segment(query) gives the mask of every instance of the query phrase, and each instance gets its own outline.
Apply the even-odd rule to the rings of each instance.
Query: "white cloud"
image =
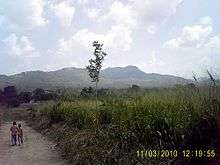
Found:
[[[158,54],[160,54],[156,51],[153,51],[151,52],[149,58],[150,56],[149,60],[144,63],[140,63],[139,65],[144,71],[148,72],[150,71],[154,73],[162,72],[166,71],[163,69],[166,67],[166,63],[160,59],[158,58]]]
[[[3,40],[4,44],[6,45],[6,49],[7,49],[9,54],[12,55],[20,57],[34,57],[39,56],[39,51],[38,53],[32,45],[31,41],[25,36],[21,36],[20,38],[15,34],[10,34],[8,37]]]
[[[116,0],[117,1],[114,1],[110,7],[109,12],[102,17],[105,19],[113,20],[116,24],[122,24],[127,26],[133,29],[133,28],[142,27],[146,27],[147,32],[151,33],[155,33],[159,25],[172,15],[176,13],[177,7],[181,4],[183,0],[171,0],[167,1],[161,0],[156,0],[152,1],[148,0],[129,0],[130,3],[125,4],[120,1]]]
[[[208,16],[202,18],[196,23],[191,26],[187,26],[183,27],[181,34],[177,37],[170,40],[164,43],[164,48],[165,48],[163,52],[172,55],[176,55],[181,56],[182,63],[184,63],[184,66],[182,66],[179,72],[183,72],[188,73],[192,71],[202,74],[201,71],[204,71],[208,69],[213,69],[213,71],[215,71],[219,72],[218,70],[219,62],[218,64],[219,59],[218,55],[220,51],[220,36],[215,34],[214,36],[213,31],[213,27],[212,18]],[[176,70],[178,70],[177,67]]]
[[[157,31],[157,27],[155,25],[151,25],[147,28],[147,32],[151,34],[153,34]]]
[[[171,0],[167,1],[161,0],[153,0],[155,1],[149,0],[134,0],[133,2],[134,8],[138,14],[137,15],[141,22],[145,22],[146,26],[148,26],[154,24],[159,25],[172,15],[176,13],[177,9],[177,7],[184,1],[182,0]]]
[[[58,17],[60,22],[62,26],[67,27],[69,27],[71,25],[73,17],[75,12],[75,7],[69,2],[71,1],[65,1],[55,4],[51,4],[50,7],[54,14]]]
[[[214,48],[212,49],[216,48],[220,48],[220,34],[219,36],[215,36],[210,38],[209,43],[208,41],[205,45],[206,48]]]
[[[93,19],[95,19],[99,17],[100,15],[100,9],[92,8],[94,9],[87,9],[87,13],[86,11],[88,18]]]
[[[67,54],[72,52],[77,49],[85,48],[86,50],[90,50],[92,47],[92,43],[94,40],[98,40],[102,42],[103,42],[104,38],[104,35],[100,34],[96,34],[92,32],[91,32],[87,29],[81,29],[68,40],[61,39],[58,41],[59,49],[59,53],[62,54]]]
[[[165,64],[162,60],[158,59],[157,54],[158,56],[158,52],[154,51],[152,51],[151,56],[151,58],[149,62],[150,67],[154,67],[152,68],[156,69],[160,67],[165,65]]]
[[[120,25],[116,26],[112,26],[111,30],[105,35],[105,39],[104,41],[108,47],[117,49],[121,50],[126,51],[130,49],[130,46],[133,41],[132,37],[131,36],[132,31],[127,27],[125,26]]]
[[[175,38],[177,39],[172,39],[168,41],[167,40],[164,44],[164,47],[171,48],[178,48],[182,42],[181,38]]]
[[[132,27],[136,25],[136,14],[133,10],[133,6],[128,4],[124,4],[121,2],[116,0],[116,1],[113,2],[109,10],[109,13],[103,17],[105,18],[103,19],[108,19],[112,20],[117,24],[122,24],[127,26],[131,26]]]
[[[63,52],[64,50],[69,51],[77,48],[76,44],[77,45],[91,50],[92,41],[97,40],[103,42],[106,48],[112,48],[118,50],[126,51],[130,49],[133,40],[132,36],[133,32],[139,28],[143,29],[143,24],[144,24],[146,32],[153,34],[157,31],[159,24],[167,18],[176,12],[176,8],[183,0],[172,0],[166,3],[162,0],[158,0],[152,1],[146,0],[144,1],[140,0],[125,2],[127,3],[117,0],[110,0],[101,2],[95,7],[88,5],[89,1],[77,1],[81,6],[83,3],[83,11],[87,13],[88,18],[92,19],[96,19],[104,24],[110,25],[110,30],[104,33],[96,33],[87,28],[84,28],[80,30],[69,39],[68,40],[60,39],[59,42],[60,52]],[[105,4],[111,4],[107,8]],[[98,1],[91,1],[96,4]],[[151,17],[157,18],[156,20]]]
[[[71,52],[79,46],[86,48],[88,50],[92,50],[92,41],[97,40],[103,42],[105,47],[118,50],[127,51],[129,50],[133,42],[132,33],[139,28],[145,27],[146,32],[153,34],[157,31],[159,24],[176,12],[177,6],[184,0],[172,0],[168,2],[164,2],[163,0],[157,0],[153,1],[145,0],[131,0],[126,3],[118,0],[114,0],[116,1],[111,2],[109,7],[106,13],[106,8],[87,8],[87,6],[84,6],[84,10],[89,18],[93,19],[95,18],[103,23],[107,22],[111,27],[107,32],[103,33],[97,33],[90,31],[87,27],[80,30],[69,39],[68,40],[62,39],[59,40],[59,49],[61,54],[64,54],[64,52]],[[88,4],[88,1],[78,1],[78,3],[82,4]],[[110,3],[109,2],[104,3]]]
[[[176,12],[177,8],[183,0],[169,0],[168,2],[163,0],[156,0],[152,1],[148,0],[130,0],[126,1],[114,0],[104,1],[99,3],[99,7],[91,9],[85,9],[88,17],[92,19],[96,19],[100,22],[104,24],[111,25],[111,29],[105,34],[103,34],[105,39],[104,39],[108,46],[113,48],[120,47],[124,50],[128,50],[132,43],[132,35],[135,30],[143,29],[147,32],[153,34],[159,29],[159,25],[165,20]],[[113,42],[119,43],[116,47],[117,44],[113,44]],[[121,40],[117,41],[116,38]],[[94,3],[98,3],[95,0]],[[118,30],[120,29],[122,34]]]
[[[84,5],[88,3],[88,0],[75,0],[78,4],[83,5]]]
[[[81,29],[68,40],[60,39],[59,42],[59,52],[62,54],[64,54],[68,52],[72,52],[74,49],[79,48],[79,46],[84,48],[87,50],[92,50],[92,45],[93,41],[97,40],[103,43],[105,48],[113,48],[117,50],[126,51],[130,49],[130,44],[132,43],[131,32],[129,29],[124,26],[112,26],[112,28],[105,34],[99,34],[92,32],[87,29]]]
[[[8,24],[15,24],[12,26],[17,26],[20,28],[31,29],[35,27],[44,26],[47,22],[45,18],[43,17],[43,13],[44,5],[43,0],[17,0],[9,1],[11,0],[6,1],[4,0],[0,0],[1,7],[0,10],[0,14],[2,14],[7,20]]]
[[[1,15],[0,16],[0,26],[4,23],[5,19],[5,17]]]
[[[87,9],[87,14],[89,18],[97,18],[103,23],[108,22],[108,24],[111,23],[111,29],[107,33],[103,34],[96,34],[89,31],[82,35],[80,32],[80,40],[85,40],[82,38],[86,38],[86,45],[90,44],[87,41],[94,40],[94,38],[99,38],[99,40],[103,41],[107,47],[119,49],[124,50],[129,50],[133,40],[132,35],[134,31],[139,29],[140,27],[142,30],[144,25],[146,32],[153,34],[156,33],[159,24],[167,18],[176,12],[176,8],[183,0],[172,0],[168,2],[164,2],[163,0],[157,0],[153,1],[145,0],[146,1],[140,0],[131,0],[126,3],[118,0],[114,0],[111,4],[107,10],[107,12],[103,10],[95,9]],[[80,43],[85,43],[84,41]]]
[[[212,25],[212,21],[213,22],[211,17],[209,16],[204,17],[200,18],[200,20],[201,24],[206,25]]]
[[[165,42],[164,46],[169,48],[188,47],[200,47],[204,46],[205,42],[207,42],[208,39],[213,30],[212,23],[212,19],[209,17],[205,17],[200,19],[199,23],[196,24],[192,26],[185,26],[182,30],[181,35],[178,37]]]

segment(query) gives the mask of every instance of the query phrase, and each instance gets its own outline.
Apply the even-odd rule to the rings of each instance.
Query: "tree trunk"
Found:
[[[96,110],[98,108],[98,104],[97,91],[98,82],[96,80],[96,85],[95,89],[96,87],[95,91],[97,92],[95,92],[96,102]]]
[[[96,110],[98,110],[98,104],[97,91],[98,81],[96,81],[96,85],[95,89],[96,87],[95,91],[97,92],[95,92],[96,102]],[[99,123],[98,118],[96,122],[97,126],[97,131],[99,131]]]

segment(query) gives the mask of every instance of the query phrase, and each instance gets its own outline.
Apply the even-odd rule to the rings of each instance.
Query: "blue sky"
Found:
[[[46,71],[59,69],[65,67],[85,67],[92,56],[93,49],[91,45],[94,40],[98,40],[104,43],[104,48],[108,55],[104,63],[104,68],[109,67],[132,65],[136,65],[142,70],[148,73],[156,73],[177,75],[182,77],[191,78],[193,73],[199,76],[203,76],[208,68],[215,76],[220,77],[220,0],[214,0],[211,1],[203,0],[97,0],[4,0],[0,0],[0,74],[12,74],[24,71],[35,70],[42,70]]]

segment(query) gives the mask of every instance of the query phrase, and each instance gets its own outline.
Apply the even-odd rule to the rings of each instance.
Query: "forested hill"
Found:
[[[76,88],[80,88],[92,85],[91,81],[86,70],[81,68],[65,68],[59,70],[46,72],[40,71],[30,71],[8,76],[4,75],[0,75],[0,88],[10,85],[15,85],[19,89],[24,90],[28,90],[33,89],[38,87],[45,88],[68,87]],[[101,74],[100,87],[107,88],[124,88],[129,87],[134,84],[144,87],[165,87],[172,86],[178,84],[185,84],[191,81],[180,77],[169,75],[162,75],[153,73],[149,74],[145,73],[135,66],[128,66],[126,67],[121,67],[107,68],[102,70]]]

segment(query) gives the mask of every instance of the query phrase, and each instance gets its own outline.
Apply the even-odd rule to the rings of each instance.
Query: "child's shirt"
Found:
[[[22,128],[18,128],[18,136],[22,137],[23,135],[23,133]]]
[[[16,135],[17,133],[17,127],[15,125],[10,128],[11,134],[12,135]]]

